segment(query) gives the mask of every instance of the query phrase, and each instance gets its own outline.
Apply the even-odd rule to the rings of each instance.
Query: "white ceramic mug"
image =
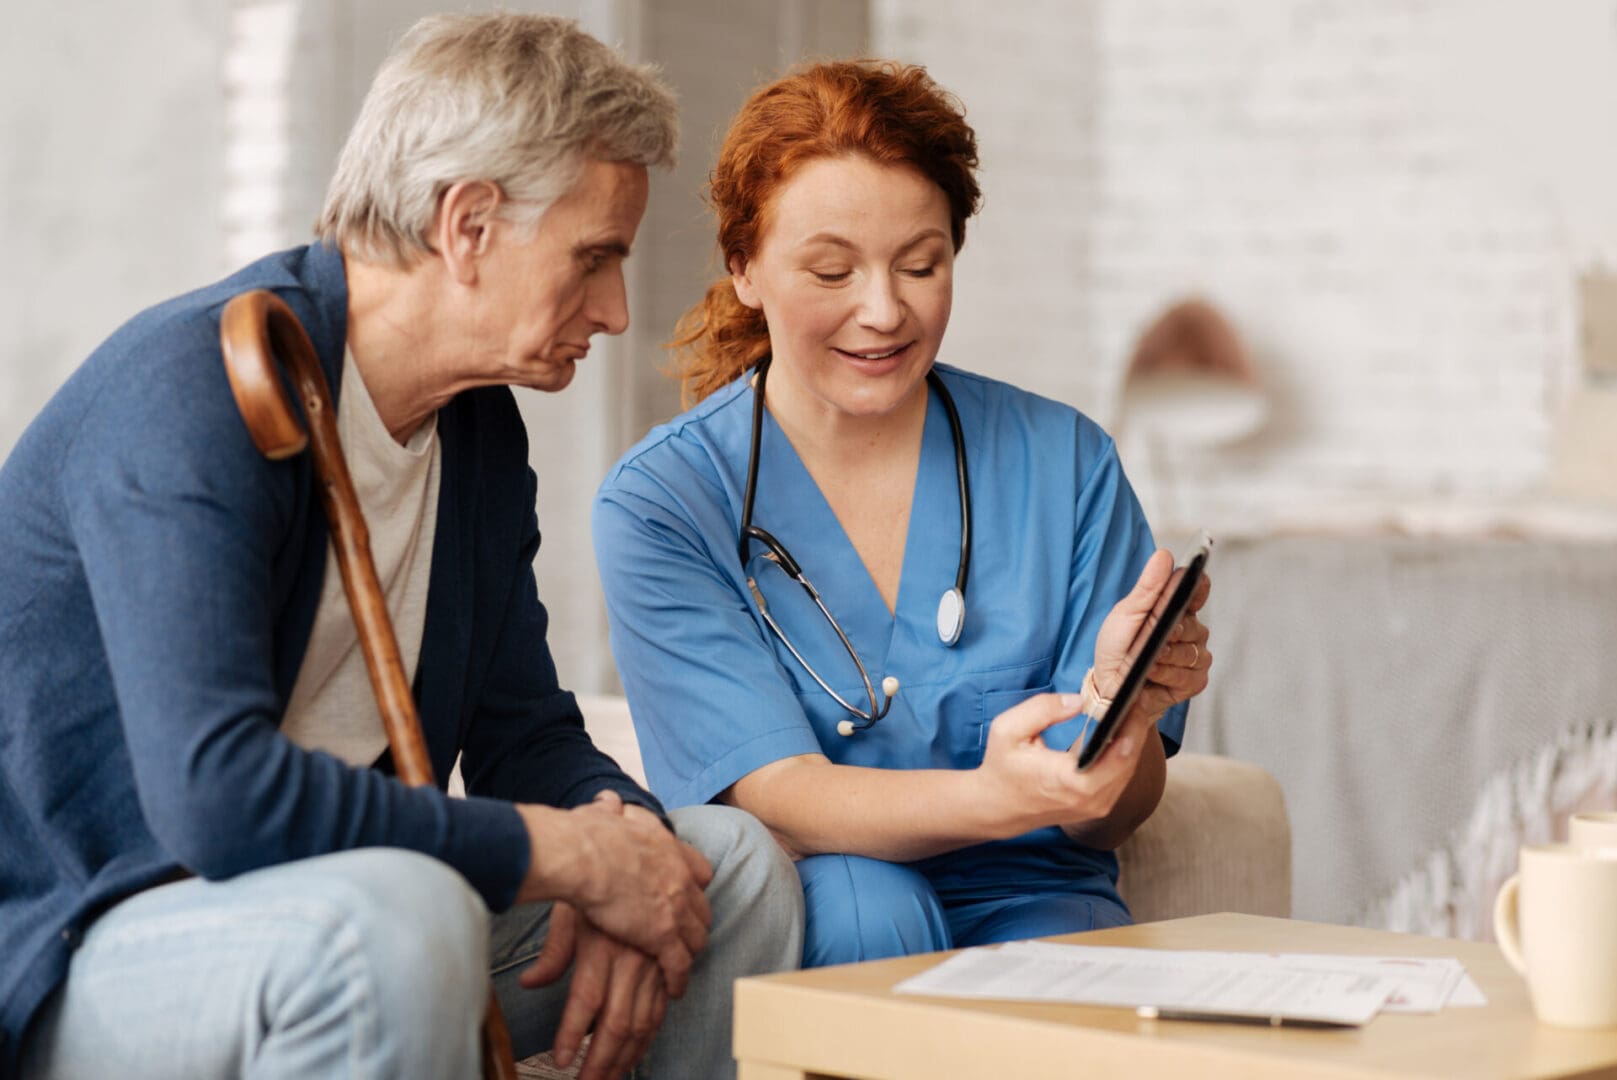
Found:
[[[1569,845],[1581,849],[1610,849],[1617,855],[1617,812],[1586,811],[1574,813],[1569,820]]]
[[[1585,851],[1567,844],[1522,847],[1519,872],[1504,884],[1495,902],[1494,927],[1499,946],[1512,966],[1525,976],[1536,1015],[1545,1024],[1578,1028],[1617,1027],[1617,852]]]

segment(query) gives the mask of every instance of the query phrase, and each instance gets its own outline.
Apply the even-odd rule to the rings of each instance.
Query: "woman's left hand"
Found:
[[[1155,720],[1169,708],[1200,693],[1206,686],[1213,655],[1207,649],[1209,631],[1196,616],[1210,594],[1210,578],[1204,576],[1150,671],[1133,707]],[[1151,629],[1156,601],[1165,591],[1175,586],[1182,570],[1174,570],[1172,554],[1159,548],[1147,562],[1133,590],[1115,605],[1098,630],[1094,667],[1095,684],[1102,695],[1111,696],[1119,688],[1127,669],[1131,646]]]

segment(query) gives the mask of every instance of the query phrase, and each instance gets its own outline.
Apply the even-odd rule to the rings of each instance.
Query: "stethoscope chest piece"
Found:
[[[944,593],[940,599],[936,619],[937,631],[940,641],[946,646],[954,646],[961,636],[965,615],[965,605],[963,595],[959,588],[951,588]]]

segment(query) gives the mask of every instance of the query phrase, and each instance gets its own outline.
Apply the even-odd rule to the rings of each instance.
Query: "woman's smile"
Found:
[[[872,376],[888,374],[902,366],[911,351],[914,342],[910,341],[893,346],[864,349],[846,349],[833,347],[833,351],[852,365],[855,369]]]

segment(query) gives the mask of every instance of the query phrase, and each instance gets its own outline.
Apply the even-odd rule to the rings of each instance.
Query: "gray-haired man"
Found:
[[[708,1077],[729,1072],[729,988],[735,976],[796,965],[802,905],[795,871],[755,820],[719,806],[675,812],[670,833],[658,804],[588,742],[571,695],[558,687],[531,569],[538,533],[524,431],[508,385],[562,390],[595,333],[621,333],[628,321],[621,270],[646,204],[649,167],[672,159],[675,106],[662,85],[563,20],[503,15],[430,18],[415,27],[379,72],[336,171],[315,246],[271,256],[221,283],[145,312],[114,334],[44,409],[0,472],[0,868],[0,1071],[32,1077],[459,1076],[472,1075],[492,943],[495,980],[520,1056],[554,1045],[564,1057],[592,1030],[586,1076],[618,1076],[643,1058],[654,1075]],[[306,325],[325,369],[437,775],[460,754],[471,798],[403,787],[389,777],[385,740],[331,557],[307,458],[272,464],[258,456],[236,411],[217,350],[219,310],[235,293],[273,288]]]

